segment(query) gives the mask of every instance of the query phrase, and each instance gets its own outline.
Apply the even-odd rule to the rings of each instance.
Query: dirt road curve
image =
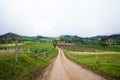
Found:
[[[43,78],[41,79],[41,77],[37,78],[37,80],[39,80],[107,80],[103,78],[94,73],[93,73],[90,71],[83,68],[79,65],[66,58],[62,50],[60,49],[59,48],[59,53],[56,59],[53,64],[52,66],[52,64],[48,67],[43,75]]]

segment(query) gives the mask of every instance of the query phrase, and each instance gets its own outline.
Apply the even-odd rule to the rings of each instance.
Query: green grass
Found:
[[[29,47],[30,51],[35,51],[39,52],[44,51],[49,51],[49,52],[54,49],[53,48],[52,42],[47,42],[43,43],[37,42],[29,42],[31,43],[26,43],[22,45],[19,45],[20,50],[21,49],[28,50]]]
[[[15,46],[15,43],[10,43],[12,44],[0,44],[0,46]],[[20,43],[17,45],[23,45],[25,43]]]
[[[91,48],[95,48],[99,50],[97,51],[111,51],[120,52],[120,45],[110,45],[106,47],[103,47],[98,44],[93,44],[95,45],[89,44],[81,44],[77,43],[74,45],[83,46],[90,47]]]
[[[27,43],[23,45],[20,45],[19,48],[21,48],[25,49],[30,48],[30,52],[25,51],[21,52],[20,51],[18,57],[18,61],[15,65],[14,60],[14,54],[0,55],[0,80],[34,80],[35,75],[38,70],[41,70],[47,66],[51,61],[54,57],[56,57],[58,52],[57,49],[54,49],[52,43],[44,42],[46,43],[33,42],[29,42],[31,43]],[[48,51],[45,53],[48,55],[44,56],[41,56],[40,53],[40,52],[42,49],[44,53],[44,50]],[[34,49],[39,51],[35,52],[37,53],[33,53],[32,49],[33,51]]]
[[[67,57],[75,61],[76,62],[77,62],[85,66],[86,66],[91,69],[98,72],[99,73],[100,73],[108,77],[113,79],[114,80],[119,80],[120,78],[120,54],[97,54],[97,58],[95,54],[83,54],[79,55],[75,54],[68,54],[66,50],[65,52]]]

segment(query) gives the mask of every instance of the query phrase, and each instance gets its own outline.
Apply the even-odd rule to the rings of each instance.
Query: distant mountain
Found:
[[[12,43],[17,39],[22,40],[22,37],[20,35],[13,33],[7,33],[5,34],[0,36],[0,43]]]
[[[30,36],[21,36],[17,34],[13,33],[7,33],[3,35],[0,35],[0,38],[4,38],[7,39],[5,38],[14,39],[23,39],[27,40],[28,38],[28,40],[33,39],[49,39],[53,37],[51,37],[39,36],[32,36],[34,37]]]
[[[59,37],[61,41],[62,40],[68,42],[70,42],[81,41],[82,38],[76,35],[72,36],[73,35],[63,35]]]
[[[30,36],[21,36],[17,34],[13,33],[5,33],[7,34],[0,35],[0,43],[11,43],[15,41],[17,39],[20,41],[35,41],[41,39],[51,39],[51,37],[37,36],[32,36],[34,37]]]
[[[113,35],[107,36],[107,38],[120,40],[120,34],[115,34]]]
[[[49,37],[41,36],[37,36],[37,39],[51,39],[53,37]]]
[[[112,34],[114,35],[105,36],[107,35],[96,36],[87,38],[83,37],[85,38],[81,37],[80,37],[76,35],[75,36],[69,35],[63,35],[58,38],[60,38],[68,40],[79,39],[97,39],[105,37],[105,38],[112,39],[119,39],[120,41],[120,34]]]
[[[120,34],[112,34],[114,35],[105,36],[107,35],[101,36],[90,37],[92,38],[90,39],[94,39],[103,38],[104,37],[109,39],[120,40]]]
[[[12,40],[19,39],[23,38],[19,35],[14,33],[7,33],[5,34],[0,36],[0,38],[8,39]]]
[[[107,35],[96,36],[87,38],[83,37],[85,38],[77,36],[75,35],[76,36],[68,35],[63,35],[59,37],[59,39],[67,42],[81,42],[82,43],[86,42],[89,43],[87,42],[91,43],[95,43],[93,42],[99,43],[101,39],[102,38],[106,38],[110,40],[111,44],[120,44],[120,34],[112,34],[114,35],[105,36]]]
[[[111,41],[116,44],[116,43],[119,44],[120,44],[120,34],[112,34],[114,35],[105,36],[107,35],[97,36],[87,38],[83,37],[85,38],[81,37],[80,37],[76,35],[62,35],[57,38],[55,39],[59,40],[67,42],[82,42],[80,43],[87,42],[99,42],[101,39],[102,38],[104,37],[109,39]],[[54,39],[56,38],[51,37],[39,36],[32,36],[34,37],[28,36],[21,36],[17,34],[13,33],[7,33],[3,35],[0,35],[0,43],[11,43],[9,42],[16,40],[14,39],[18,39],[22,41],[27,41],[28,40],[33,41],[41,39]]]

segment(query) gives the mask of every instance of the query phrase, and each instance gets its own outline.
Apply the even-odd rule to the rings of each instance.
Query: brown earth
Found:
[[[13,54],[15,53],[15,50],[0,50],[0,55],[4,55]]]
[[[96,49],[95,48],[91,48],[83,46],[70,45],[60,44],[59,43],[58,47],[61,48],[73,49],[82,50],[90,50],[95,51]]]
[[[51,64],[49,64],[51,65],[47,67],[49,68],[46,68],[42,74],[42,77],[41,75],[35,80],[107,80],[102,77],[94,73],[89,70],[86,69],[75,63],[67,58],[66,57],[61,49],[57,49],[59,50],[59,53],[55,61]]]

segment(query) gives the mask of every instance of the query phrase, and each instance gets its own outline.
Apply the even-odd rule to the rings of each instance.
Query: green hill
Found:
[[[37,41],[41,39],[53,39],[51,37],[37,36],[21,36],[17,34],[13,33],[5,33],[7,34],[0,35],[0,43],[12,43],[17,39],[20,41],[18,42],[29,41]]]
[[[74,35],[76,36],[68,35],[63,35],[58,38],[62,41],[63,41],[71,43],[77,43],[75,42],[84,43],[90,44],[88,43],[92,44],[96,44],[100,43],[102,37],[103,38],[107,38],[109,40],[110,44],[115,44],[120,45],[120,34],[114,34],[112,35],[107,36],[105,35],[97,36],[91,37],[85,38],[87,37],[81,37]]]
[[[17,39],[21,40],[22,38],[20,35],[12,33],[7,33],[5,34],[0,36],[0,43],[11,43]]]
[[[19,38],[17,39],[22,38],[20,35],[13,33],[7,33],[5,34],[0,36],[0,38],[7,38],[12,39],[16,39]]]

